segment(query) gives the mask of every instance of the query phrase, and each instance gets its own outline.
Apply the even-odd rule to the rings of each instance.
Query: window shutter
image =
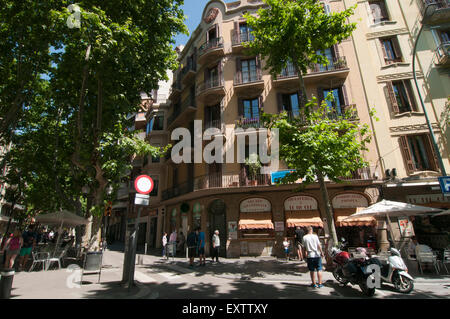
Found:
[[[339,59],[340,57],[339,47],[338,44],[335,44],[333,47],[334,51],[335,59]],[[336,61],[329,61],[331,63]]]
[[[393,84],[390,80],[388,83],[387,81],[387,88],[393,112],[397,114],[399,111],[398,103],[396,98],[393,86]]]
[[[425,146],[429,155],[429,159],[432,166],[433,170],[440,171],[440,168],[438,164],[438,159],[431,140],[430,134],[426,134],[425,137]]]
[[[210,72],[208,68],[205,68],[204,71],[204,79],[205,87],[204,89],[208,87],[208,85],[210,77]]]
[[[242,83],[242,64],[241,59],[242,58],[238,57],[236,59],[236,73],[237,83]]]
[[[244,109],[243,100],[239,98],[238,99],[238,115],[242,117],[244,114]]]
[[[278,113],[282,112],[283,110],[283,106],[282,95],[281,93],[277,93],[277,101]]]
[[[260,112],[263,111],[264,107],[263,98],[262,94],[260,97],[259,95],[259,108]]]
[[[218,86],[222,86],[223,81],[222,80],[222,72],[223,74],[222,65],[222,60],[220,60],[218,64]]]
[[[415,171],[414,162],[413,164],[411,153],[408,142],[407,137],[408,136],[400,136],[399,140],[400,146],[404,160],[405,160],[405,167],[408,175]]]
[[[216,38],[219,38],[220,37],[219,30],[219,24],[217,24],[215,25],[216,33]]]
[[[239,24],[238,22],[234,22],[234,33],[233,37],[234,37],[235,44],[240,43],[240,35]]]
[[[409,80],[404,80],[402,82],[406,92],[409,104],[411,107],[411,111],[417,111],[417,109],[413,92],[412,93],[410,82]]]
[[[392,37],[391,43],[392,41],[394,53],[397,59],[402,59],[402,54],[400,49],[399,42],[397,37],[393,38]]]
[[[343,101],[345,106],[349,106],[350,105],[350,101],[349,101],[347,92],[346,87],[345,85],[342,85],[341,90],[342,88],[342,93],[344,101]]]
[[[262,76],[261,59],[259,55],[257,56],[256,57],[257,76],[257,80],[261,80]]]
[[[387,60],[388,62],[388,57],[387,55],[386,48],[385,48],[383,39],[380,39],[380,43],[383,54],[383,57],[386,64],[388,63]]]

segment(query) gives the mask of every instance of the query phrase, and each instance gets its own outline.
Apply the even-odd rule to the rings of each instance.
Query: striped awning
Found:
[[[252,212],[252,213],[240,213],[239,228],[240,230],[255,229],[274,229],[274,225],[272,221],[272,212],[260,212],[256,213]]]
[[[338,209],[334,209],[333,211],[335,219],[335,223],[336,227],[356,227],[360,226],[375,227],[377,223],[376,219],[372,216],[364,216],[349,218],[349,216],[361,210],[365,209],[365,207],[357,207],[359,208]]]
[[[318,210],[302,210],[298,211],[288,211],[285,213],[286,217],[286,224],[288,228],[297,227],[305,227],[310,226],[315,227],[319,227],[323,228],[323,223]]]

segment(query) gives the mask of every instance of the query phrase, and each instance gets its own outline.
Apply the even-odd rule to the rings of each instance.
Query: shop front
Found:
[[[249,198],[242,201],[239,206],[239,220],[238,224],[240,244],[240,251],[242,256],[271,256],[273,250],[275,239],[275,233],[272,212],[272,206],[270,201],[264,198]]]
[[[286,231],[286,236],[293,241],[294,237],[294,232],[297,226],[303,228],[309,226],[313,227],[313,232],[319,235],[323,234],[323,222],[320,216],[320,212],[318,208],[318,202],[314,197],[301,195],[299,196],[294,196],[287,198],[284,202],[284,207]]]
[[[369,206],[369,201],[364,195],[356,193],[343,193],[335,196],[332,200],[333,214],[334,216],[337,235],[339,239],[343,237],[347,240],[349,246],[354,247],[370,247],[375,249],[376,232],[377,222],[375,218],[370,216],[366,217],[350,218],[348,217]]]

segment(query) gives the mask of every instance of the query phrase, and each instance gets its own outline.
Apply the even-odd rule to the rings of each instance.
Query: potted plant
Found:
[[[245,163],[248,167],[249,169],[249,173],[250,185],[253,186],[257,186],[257,177],[262,165],[257,154],[251,154],[247,159],[246,157]]]

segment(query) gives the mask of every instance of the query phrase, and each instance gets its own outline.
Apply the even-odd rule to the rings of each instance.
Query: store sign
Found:
[[[317,210],[318,208],[318,204],[315,198],[308,196],[295,196],[288,198],[284,203],[284,207],[285,211],[289,211],[308,210]]]
[[[229,239],[237,239],[237,222],[235,221],[229,221],[228,224],[228,235]]]
[[[402,237],[409,237],[413,236],[413,226],[412,224],[407,217],[399,217],[398,220],[399,227],[400,229],[400,233]]]
[[[275,225],[275,231],[278,232],[283,232],[284,230],[284,222],[276,222],[274,223]]]
[[[351,208],[364,207],[368,207],[368,200],[363,195],[357,194],[347,193],[349,194],[344,194],[338,195],[333,198],[332,203],[333,208]]]
[[[261,198],[251,198],[245,200],[241,202],[240,207],[240,211],[243,212],[270,212],[271,210],[271,204],[268,200]]]
[[[426,194],[422,195],[408,195],[406,196],[406,200],[408,203],[415,204],[419,205],[429,203],[450,203],[450,197],[445,196],[442,194]]]

